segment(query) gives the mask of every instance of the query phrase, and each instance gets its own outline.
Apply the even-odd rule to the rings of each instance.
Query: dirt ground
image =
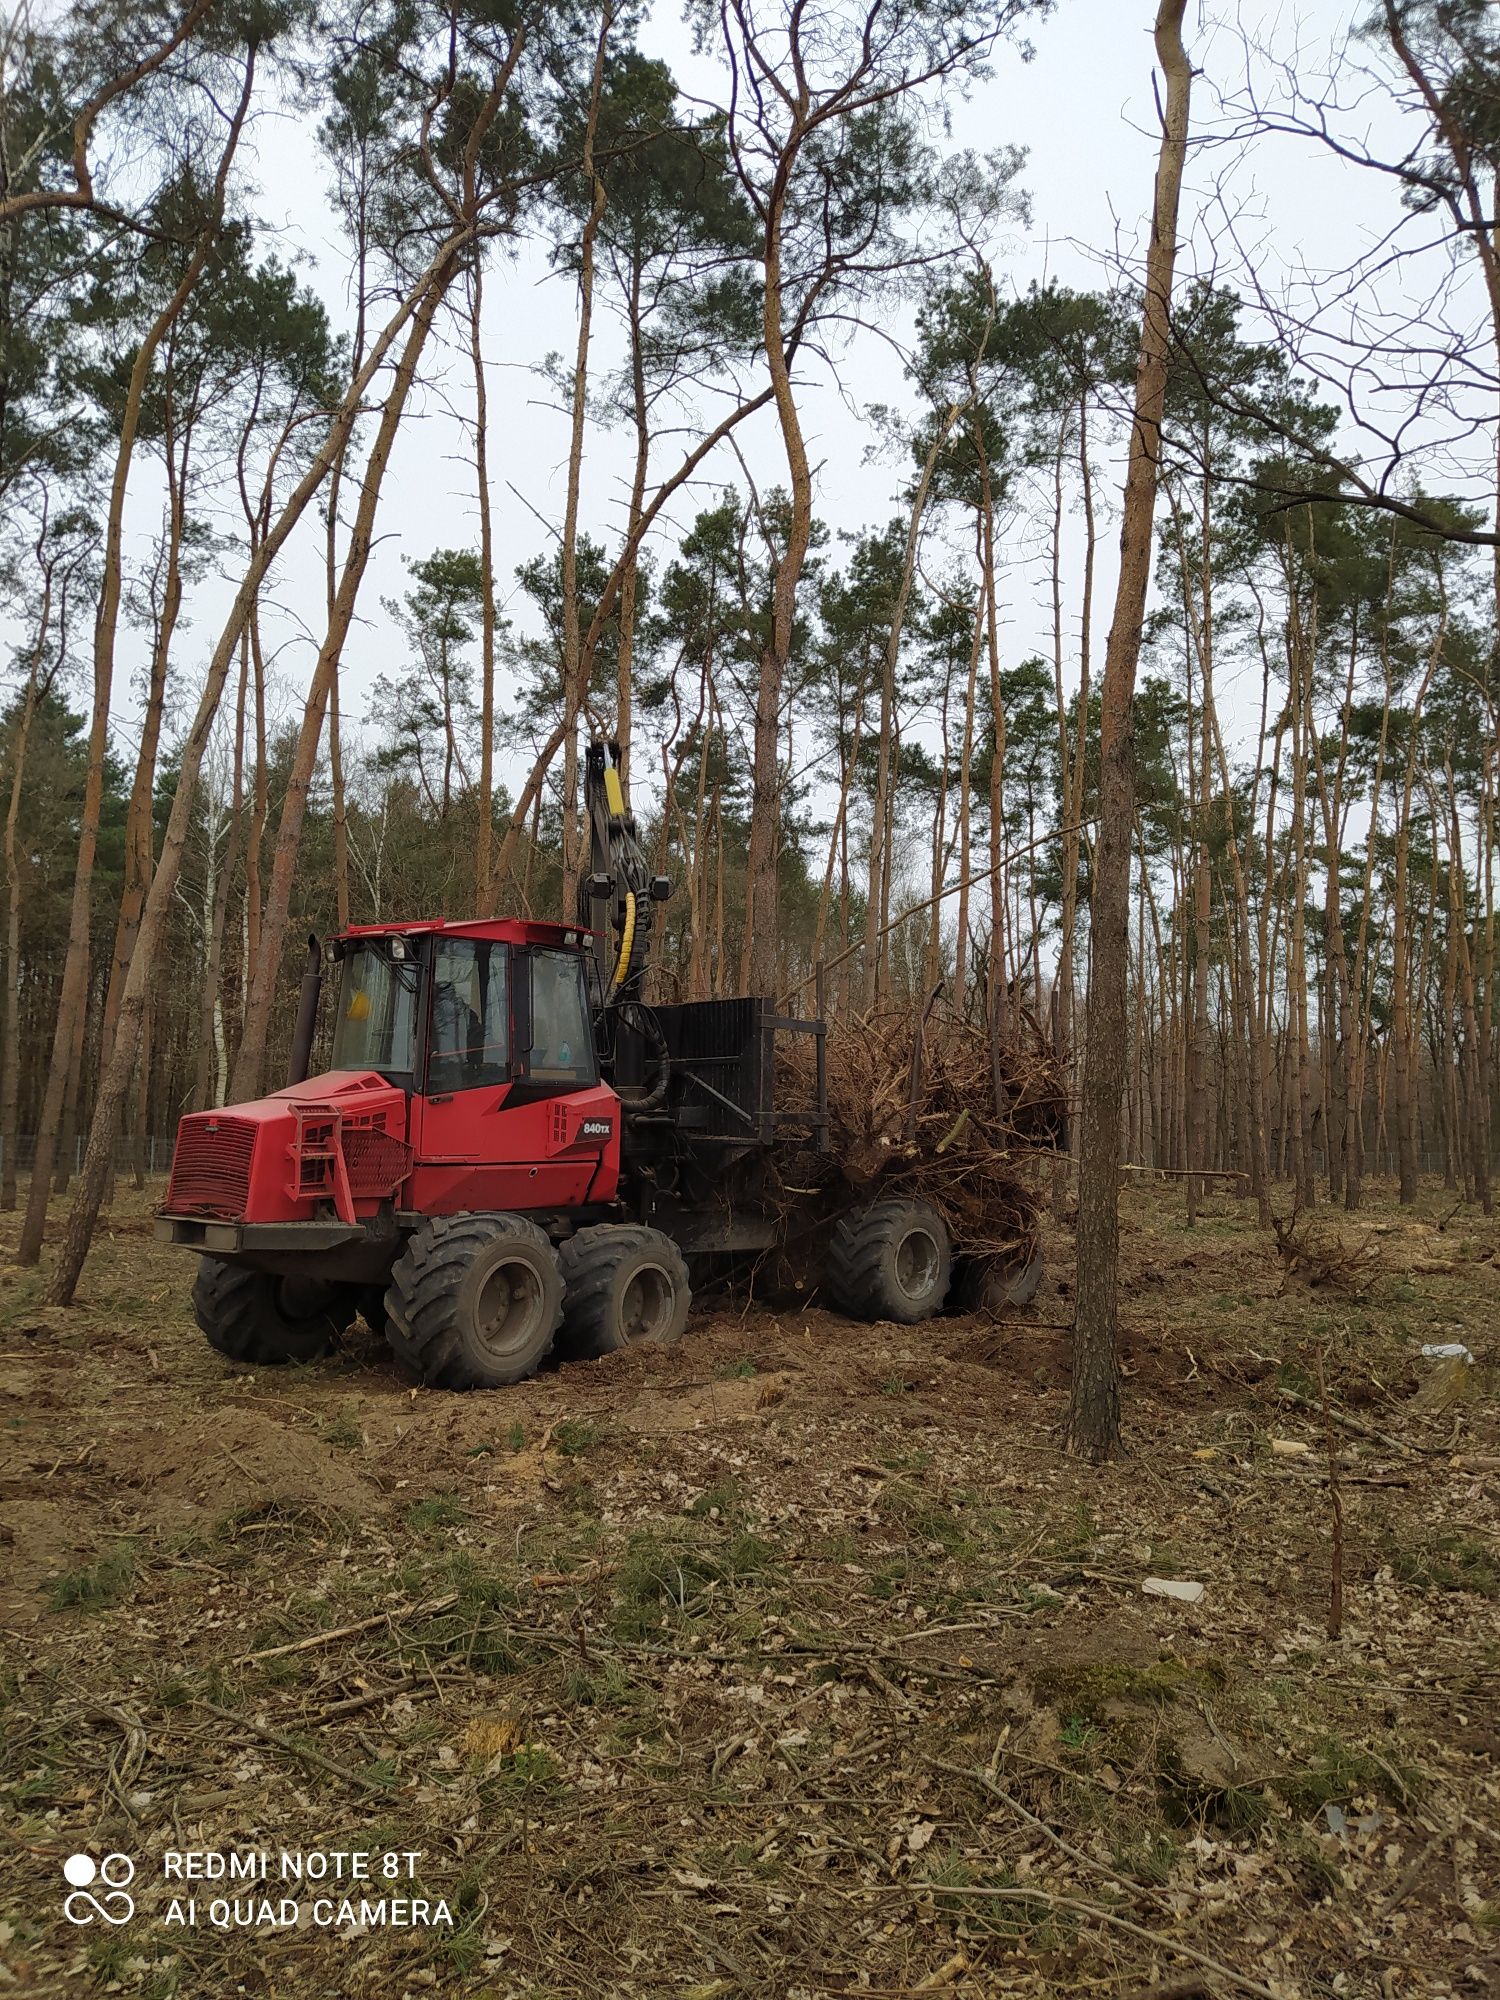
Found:
[[[1227,1196],[1188,1234],[1176,1189],[1146,1188],[1126,1207],[1127,1460],[1095,1471],[1058,1449],[1066,1388],[1067,1236],[1049,1244],[1053,1276],[1021,1321],[856,1327],[823,1312],[701,1304],[682,1347],[566,1369],[507,1393],[458,1397],[416,1390],[362,1334],[329,1363],[246,1374],[215,1357],[190,1321],[188,1259],[151,1243],[148,1193],[122,1191],[73,1311],[40,1309],[33,1273],[0,1269],[3,1697],[0,1993],[166,1996],[674,1996],[676,2000],[926,1994],[1381,1996],[1500,1994],[1500,1227],[1433,1188],[1414,1217],[1380,1196],[1359,1218],[1320,1216],[1307,1258],[1282,1259]],[[128,1856],[134,1916],[114,1924],[102,1878],[69,1902],[66,1858]],[[263,1880],[183,1876],[228,1855],[267,1858]],[[1342,1635],[1328,1637],[1337,1509],[1342,1508]],[[1147,1578],[1202,1585],[1197,1602],[1147,1592]],[[1423,1343],[1462,1343],[1474,1362],[1423,1359]]]

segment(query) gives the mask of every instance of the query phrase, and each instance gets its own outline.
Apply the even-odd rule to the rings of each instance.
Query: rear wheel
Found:
[[[565,1290],[564,1325],[558,1346],[566,1359],[596,1359],[625,1348],[640,1345],[668,1346],[676,1343],[685,1331],[691,1300],[688,1270],[678,1246],[661,1231],[636,1226],[606,1225],[584,1229],[562,1244],[559,1255]]]
[[[912,1324],[930,1318],[942,1308],[952,1275],[952,1251],[947,1229],[938,1213],[925,1203],[887,1200],[841,1218],[834,1230],[826,1269],[827,1288],[837,1309],[854,1318]]]
[[[205,1257],[201,1261],[193,1289],[193,1306],[198,1325],[216,1351],[233,1361],[256,1366],[312,1361],[330,1354],[357,1312],[357,1299],[351,1288],[304,1277],[286,1277]]]
[[[562,1314],[562,1285],[556,1255],[544,1231],[518,1215],[476,1213],[428,1219],[413,1235],[393,1269],[385,1300],[385,1332],[392,1348],[430,1387],[457,1390],[506,1386],[533,1375],[552,1345]]]
[[[954,1282],[954,1302],[960,1311],[997,1313],[1029,1304],[1034,1298],[1044,1274],[1044,1261],[1041,1249],[1037,1247],[1028,1255],[1020,1254],[1010,1257],[978,1256],[962,1261]]]

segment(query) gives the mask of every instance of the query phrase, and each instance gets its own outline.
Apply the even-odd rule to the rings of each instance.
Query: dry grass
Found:
[[[707,1305],[680,1350],[569,1369],[493,1398],[417,1394],[370,1345],[310,1369],[235,1373],[200,1341],[186,1313],[187,1264],[153,1247],[126,1195],[72,1313],[38,1310],[31,1277],[4,1274],[5,1704],[0,1813],[6,1846],[0,1990],[31,1994],[366,1996],[782,1996],[1180,1991],[1370,1997],[1483,1994],[1500,1979],[1497,1556],[1494,1270],[1500,1227],[1426,1199],[1415,1218],[1377,1204],[1348,1238],[1378,1237],[1382,1275],[1360,1295],[1293,1287],[1244,1205],[1219,1198],[1189,1236],[1176,1192],[1140,1189],[1125,1212],[1129,1460],[1095,1473],[1056,1449],[1066,1372],[1065,1245],[1028,1330],[954,1318],[913,1330]],[[177,1846],[419,1849],[421,1884],[454,1908],[449,1933],[167,1930],[160,1854]],[[62,1924],[60,1860],[78,1847],[136,1856],[140,1915],[120,1932]],[[1336,1413],[1347,1525],[1346,1638],[1328,1643],[1322,1417],[1309,1404],[1320,1356]],[[1463,1340],[1476,1356],[1476,1392],[1449,1409],[1423,1402],[1422,1341]],[[1146,1574],[1203,1581],[1195,1607],[1141,1596]]]

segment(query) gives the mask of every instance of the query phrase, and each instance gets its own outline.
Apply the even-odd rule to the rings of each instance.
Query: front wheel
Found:
[[[914,1324],[936,1315],[946,1299],[952,1274],[952,1250],[947,1227],[935,1210],[925,1203],[887,1199],[843,1217],[834,1228],[826,1271],[827,1288],[837,1309],[856,1319]]]
[[[565,1291],[564,1325],[558,1346],[566,1359],[594,1359],[636,1345],[672,1346],[685,1331],[691,1300],[688,1270],[678,1246],[661,1231],[627,1225],[603,1225],[583,1229],[563,1243],[559,1252]]]
[[[212,1347],[230,1361],[256,1366],[314,1361],[331,1353],[355,1315],[358,1303],[351,1288],[303,1277],[287,1277],[206,1257],[201,1259],[192,1294],[196,1321]]]
[[[551,1348],[562,1314],[562,1283],[555,1252],[544,1230],[519,1215],[475,1213],[429,1219],[416,1230],[393,1268],[385,1299],[385,1330],[393,1351],[431,1387],[458,1390],[507,1386],[533,1375]]]

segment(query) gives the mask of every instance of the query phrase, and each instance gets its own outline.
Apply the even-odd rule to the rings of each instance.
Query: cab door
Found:
[[[618,1178],[621,1110],[613,1092],[600,1083],[581,951],[537,945],[517,946],[512,953],[512,1080],[504,1128],[517,1181],[523,1181],[527,1199],[516,1206],[571,1208],[612,1198]]]
[[[421,1094],[413,1101],[417,1163],[412,1180],[412,1206],[425,1213],[570,1207],[613,1196],[618,1156],[618,1105],[599,1081],[579,954],[439,934],[435,939],[430,967],[425,1069]]]
[[[414,1141],[421,1169],[438,1169],[441,1177],[463,1179],[473,1165],[497,1159],[503,1152],[498,1133],[511,1079],[511,948],[501,941],[435,936],[429,966],[424,1064],[414,1105]],[[486,1206],[474,1201],[456,1206]]]

